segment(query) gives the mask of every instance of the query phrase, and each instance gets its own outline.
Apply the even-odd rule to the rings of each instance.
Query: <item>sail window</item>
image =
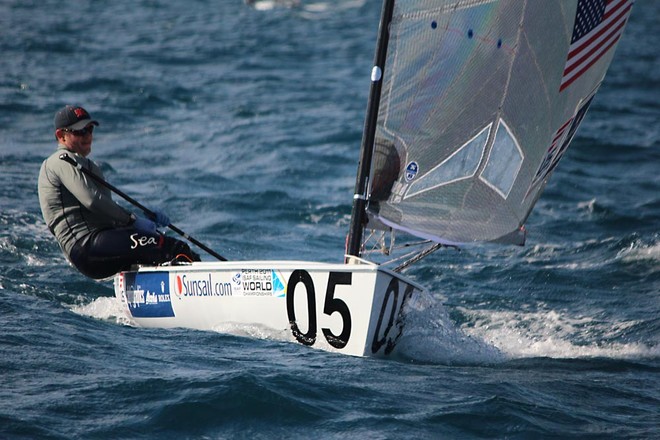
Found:
[[[445,160],[416,181],[411,186],[406,196],[406,198],[447,184],[473,176],[476,172],[484,152],[492,124],[489,124],[476,135]]]
[[[524,155],[518,143],[505,122],[500,119],[494,141],[485,167],[480,176],[482,180],[506,199],[509,195],[519,172],[524,158]]]

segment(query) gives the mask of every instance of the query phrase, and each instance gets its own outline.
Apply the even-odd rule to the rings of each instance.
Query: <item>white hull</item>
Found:
[[[359,259],[359,264],[334,264],[300,261],[264,261],[202,262],[179,266],[140,267],[138,270],[120,273],[115,278],[115,293],[134,325],[145,327],[172,328],[176,327],[231,332],[230,328],[264,328],[279,334],[285,334],[292,341],[317,348],[358,356],[386,356],[393,352],[404,329],[407,300],[414,294],[418,294],[423,288],[400,275]]]

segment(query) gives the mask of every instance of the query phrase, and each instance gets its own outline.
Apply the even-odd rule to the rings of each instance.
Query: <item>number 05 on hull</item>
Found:
[[[393,352],[404,331],[408,300],[421,292],[423,288],[398,274],[363,260],[353,259],[354,264],[334,264],[300,261],[259,261],[194,263],[181,266],[152,266],[118,274],[115,278],[115,293],[133,324],[144,327],[189,328],[241,334],[256,328],[262,329],[278,338],[295,341],[308,346],[355,356],[388,356]]]

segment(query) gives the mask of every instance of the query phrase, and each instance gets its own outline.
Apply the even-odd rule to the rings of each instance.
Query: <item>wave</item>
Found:
[[[88,303],[69,306],[71,311],[79,315],[94,318],[100,320],[113,322],[122,325],[132,325],[131,321],[127,316],[122,306],[115,297],[107,297],[100,297]]]
[[[473,322],[464,329],[467,333],[490,343],[511,359],[535,357],[544,357],[560,359],[588,358],[599,357],[618,359],[659,358],[660,354],[660,341],[651,342],[641,341],[626,341],[630,329],[644,323],[637,320],[623,320],[616,322],[585,316],[574,316],[567,312],[559,312],[555,310],[542,310],[534,312],[479,310],[463,310],[467,314],[472,315]]]
[[[660,262],[660,242],[656,236],[652,243],[645,243],[641,240],[637,240],[632,243],[626,248],[620,251],[617,255],[617,257],[626,262],[638,262],[643,261]],[[659,266],[658,270],[660,270]]]
[[[498,363],[506,360],[504,353],[498,348],[477,335],[472,335],[455,325],[452,321],[446,308],[436,299],[428,295],[421,295],[412,299],[406,320],[406,327],[395,353],[404,360],[436,364],[459,365],[489,364]]]
[[[346,9],[361,8],[366,2],[366,0],[344,0],[322,1],[283,0],[243,0],[247,5],[258,11],[269,11],[282,8],[289,9],[298,9],[303,11],[303,16],[310,18],[317,14]]]

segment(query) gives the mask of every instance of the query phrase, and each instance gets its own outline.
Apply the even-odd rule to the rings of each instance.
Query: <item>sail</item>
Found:
[[[455,244],[479,241],[520,242],[522,238],[519,233],[557,164],[565,152],[603,80],[630,13],[633,0],[501,0],[401,0],[394,1],[372,159],[368,207],[369,226],[383,225],[442,243]]]

